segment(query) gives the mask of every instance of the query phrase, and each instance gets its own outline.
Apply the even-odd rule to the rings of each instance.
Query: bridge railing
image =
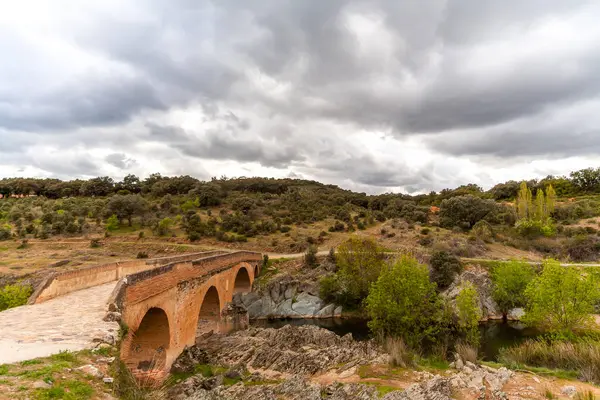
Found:
[[[225,253],[222,251],[207,251],[174,256],[143,260],[119,261],[111,263],[86,267],[57,273],[53,273],[46,277],[29,298],[28,304],[34,304],[43,302],[59,296],[79,290],[101,285],[107,283],[118,280],[125,276],[149,269],[156,268],[157,266],[177,262],[191,261],[202,257],[215,255]]]
[[[241,262],[257,262],[262,260],[262,254],[248,251],[238,251],[238,252],[213,255],[185,262],[177,262],[142,271],[129,275],[125,278],[120,280],[109,301],[109,305],[113,305],[117,309],[123,309],[126,294],[128,298],[127,302],[137,303],[167,290],[184,281],[211,275]],[[161,276],[160,280],[153,279]]]

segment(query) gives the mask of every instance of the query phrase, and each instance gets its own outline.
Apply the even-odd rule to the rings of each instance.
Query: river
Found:
[[[522,324],[517,322],[510,322],[504,323],[500,321],[491,321],[479,324],[481,338],[479,351],[482,358],[487,361],[496,361],[501,348],[508,347],[518,344],[528,338],[535,338],[538,334],[534,329],[528,328]],[[308,325],[315,325],[329,330],[341,336],[351,332],[355,340],[366,340],[371,337],[367,324],[367,320],[361,319],[352,319],[330,318],[327,319],[297,319],[275,320],[254,320],[250,322],[252,326],[268,328],[280,328],[286,325],[293,325],[297,326]]]

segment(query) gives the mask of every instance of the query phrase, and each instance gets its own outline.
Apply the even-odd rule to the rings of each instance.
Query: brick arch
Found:
[[[170,346],[171,338],[171,328],[168,315],[161,307],[151,307],[146,312],[140,322],[136,330],[132,333],[127,356],[124,361],[132,368],[144,371],[153,370],[158,370],[163,369],[167,361],[167,352]]]
[[[242,263],[235,276],[233,287],[233,294],[250,292],[252,288],[253,276],[248,269],[249,265],[245,263]]]
[[[215,285],[211,285],[205,292],[201,301],[198,313],[198,320],[196,330],[196,337],[198,337],[209,332],[217,330],[220,318],[220,314],[222,307],[221,297],[219,291]]]

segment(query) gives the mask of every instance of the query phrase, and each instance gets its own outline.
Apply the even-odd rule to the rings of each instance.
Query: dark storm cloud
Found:
[[[9,62],[0,67],[0,152],[14,151],[12,160],[37,142],[71,149],[74,153],[102,149],[101,163],[121,169],[130,169],[148,144],[164,149],[164,163],[173,171],[185,170],[187,160],[224,160],[298,171],[305,175],[381,188],[399,186],[422,191],[444,178],[450,187],[460,176],[448,163],[442,172],[432,172],[440,162],[433,154],[441,153],[458,158],[481,155],[503,158],[550,155],[566,157],[599,153],[600,112],[600,32],[594,19],[600,8],[595,2],[530,0],[515,4],[486,0],[447,1],[343,0],[196,0],[134,0],[115,10],[102,2],[76,3],[80,13],[71,21],[56,7],[57,21],[53,27],[74,56],[85,54],[82,60],[54,57],[54,41],[38,38],[50,48],[43,52],[18,30],[0,26],[0,51]],[[411,139],[430,149],[431,165],[412,167],[409,154],[374,154],[375,150],[391,151]],[[30,164],[56,173],[92,172],[102,167],[76,158],[61,166],[47,160]],[[379,131],[392,146],[358,146],[356,134]],[[181,111],[200,114],[204,121],[182,124],[176,114]],[[562,112],[582,106],[587,112]]]
[[[154,124],[147,124],[151,139],[162,142],[188,156],[207,159],[222,160],[231,160],[243,162],[255,162],[267,167],[283,168],[293,163],[304,159],[300,148],[295,148],[285,143],[285,139],[271,141],[259,136],[249,136],[241,133],[229,125],[229,129],[217,130],[208,130],[201,133],[187,132],[179,127],[167,126],[161,126]],[[236,124],[244,126],[245,122],[236,120]]]

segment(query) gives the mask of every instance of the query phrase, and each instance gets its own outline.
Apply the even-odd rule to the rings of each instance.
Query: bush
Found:
[[[535,273],[532,266],[528,262],[513,261],[497,263],[493,268],[492,272],[493,290],[492,295],[503,315],[503,319],[506,320],[508,312],[512,309],[518,307],[524,307],[526,303],[525,290],[528,285],[535,277]]]
[[[433,253],[430,260],[431,272],[431,280],[436,283],[439,290],[443,290],[450,286],[454,280],[455,276],[462,271],[463,267],[459,259],[445,251],[438,251]]]
[[[423,235],[428,235],[430,233],[430,229],[428,228],[422,228],[420,233]]]
[[[489,242],[493,240],[494,234],[493,230],[491,226],[488,222],[484,220],[480,220],[472,227],[472,232],[476,237],[485,242]]]
[[[119,221],[118,217],[114,214],[107,219],[106,224],[106,229],[108,232],[112,232],[118,230],[119,228]]]
[[[544,222],[536,220],[526,219],[521,219],[516,223],[515,227],[517,231],[521,236],[529,238],[533,238],[537,237],[542,236],[550,237],[555,235],[556,229],[550,220]]]
[[[101,247],[101,244],[100,239],[96,238],[90,240],[90,247],[93,248],[97,248]]]
[[[468,282],[463,285],[456,299],[456,309],[458,320],[458,326],[459,330],[466,338],[467,343],[476,346],[479,342],[479,334],[478,325],[482,315],[482,312],[479,306],[479,297],[476,289],[472,283]]]
[[[429,237],[430,236],[427,236],[419,238],[418,243],[422,246],[427,247],[433,244],[433,238]]]
[[[335,275],[330,275],[322,278],[319,282],[319,297],[326,303],[339,303],[340,301],[339,297],[341,288],[340,287],[340,283],[338,277]]]
[[[11,239],[11,226],[7,224],[3,225],[0,225],[0,241],[8,240]]]
[[[384,267],[377,281],[373,284],[365,302],[367,311],[371,319],[368,324],[371,330],[376,334],[386,337],[402,338],[411,348],[419,348],[424,341],[435,342],[438,337],[444,336],[441,332],[447,324],[447,312],[443,301],[436,292],[436,285],[429,280],[429,273],[427,267],[418,263],[416,259],[405,255],[391,265]]]
[[[139,253],[138,251],[136,258],[139,259],[147,259],[148,257],[148,256],[147,252],[141,251]]]
[[[33,291],[31,286],[12,285],[8,285],[0,289],[0,311],[15,307],[21,306],[26,304]]]
[[[279,229],[281,233],[285,233],[290,231],[291,229],[291,227],[284,225],[282,225]]]
[[[340,299],[344,299],[342,304],[351,308],[359,306],[367,296],[372,283],[376,281],[384,264],[384,253],[374,240],[356,237],[352,237],[338,247],[336,254],[336,262],[341,289],[343,293],[340,293]]]
[[[304,256],[304,262],[306,266],[308,266],[312,268],[316,267],[318,263],[317,254],[317,247],[313,245],[310,245],[307,250]]]
[[[565,244],[565,251],[571,260],[579,262],[592,261],[597,261],[600,250],[600,240],[596,237],[584,235],[579,235],[569,240]]]
[[[533,279],[525,290],[525,296],[527,300],[526,313],[523,319],[528,324],[537,326],[543,329],[553,332],[571,333],[575,330],[585,328],[593,324],[594,305],[599,297],[598,285],[592,275],[584,275],[578,267],[564,267],[554,260],[545,260],[541,275]]]
[[[440,216],[440,223],[442,227],[451,228],[455,226],[461,226],[465,229],[471,229],[477,222],[498,211],[499,206],[494,200],[485,200],[472,195],[466,195],[462,196],[457,196],[441,201],[439,216]]]

